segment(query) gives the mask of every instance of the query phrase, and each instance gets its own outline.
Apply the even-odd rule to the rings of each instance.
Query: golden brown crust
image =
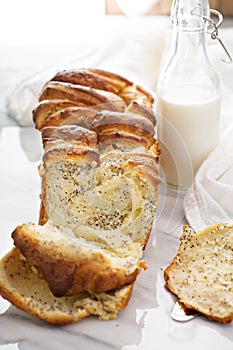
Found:
[[[125,138],[134,140],[144,145],[152,146],[155,140],[154,137],[154,127],[152,123],[147,119],[141,116],[131,113],[124,113],[114,112],[102,111],[94,117],[90,127],[93,130],[98,134],[99,142],[103,142],[106,140],[110,139]]]
[[[31,265],[41,271],[51,290],[55,296],[68,296],[77,294],[84,291],[99,293],[121,288],[121,287],[134,282],[141,268],[146,266],[144,261],[140,261],[136,270],[129,274],[121,268],[114,267],[105,255],[99,251],[89,248],[82,247],[74,244],[74,241],[66,239],[61,236],[58,240],[51,242],[50,234],[41,236],[34,224],[25,224],[19,226],[13,231],[12,235],[15,245],[27,259]]]
[[[43,163],[45,168],[50,165],[48,164],[55,163],[61,161],[67,162],[68,163],[72,161],[76,163],[78,167],[80,165],[84,166],[88,165],[92,162],[98,162],[99,158],[99,153],[92,148],[80,145],[77,147],[71,147],[67,148],[66,144],[64,147],[59,146],[59,147],[50,148],[49,150],[44,153],[43,158]]]
[[[138,114],[145,117],[146,118],[155,125],[156,125],[156,120],[155,115],[152,109],[146,105],[145,104],[141,104],[134,100],[129,104],[129,105],[126,110],[126,112],[130,112],[136,114]]]
[[[99,69],[79,69],[81,70],[66,71],[58,72],[50,81],[58,81],[70,83],[77,85],[88,86],[92,88],[108,91],[116,94],[123,98],[124,101],[128,104],[134,100],[141,104],[142,104],[151,108],[153,104],[154,100],[153,96],[150,93],[140,86],[135,84],[132,82],[117,74],[103,70]]]
[[[146,169],[145,176],[146,178],[148,174],[150,174],[154,177],[152,178],[156,178],[156,182],[158,183],[158,177],[159,167],[157,162],[155,158],[151,153],[145,152],[132,152],[110,151],[105,154],[101,155],[100,160],[101,164],[102,163],[109,159],[119,159],[119,161],[125,161],[124,167],[125,167],[129,165],[145,168]]]
[[[103,132],[103,129],[107,129],[112,128],[134,134],[135,134],[136,132],[137,136],[146,137],[148,134],[150,141],[154,134],[154,124],[148,119],[142,115],[129,112],[123,113],[124,112],[119,112],[103,110],[98,112],[92,108],[74,107],[70,107],[68,108],[62,109],[52,114],[45,120],[40,125],[41,130],[45,127],[49,126],[72,125],[77,125],[86,128],[95,130],[98,134],[98,131]]]
[[[129,104],[133,101],[135,101],[140,104],[147,106],[147,107],[152,108],[152,107],[154,100],[154,99],[151,94],[149,94],[146,90],[141,87],[137,85],[132,85],[134,86],[128,86],[123,89],[120,94],[120,95],[124,101],[128,104]]]
[[[122,138],[123,139],[128,140],[128,142],[135,142],[141,144],[142,147],[149,148],[154,144],[154,139],[150,137],[146,137],[149,135],[144,136],[138,135],[131,132],[129,132],[121,130],[117,130],[117,128],[110,128],[110,127],[106,129],[100,129],[99,127],[98,134],[98,139],[101,143],[112,140],[114,142]]]
[[[84,114],[80,116],[79,110],[71,107],[77,107],[90,108],[100,110],[106,110],[122,112],[131,112],[143,116],[155,125],[156,121],[155,116],[152,110],[154,99],[151,94],[144,89],[121,76],[107,71],[96,69],[81,69],[58,72],[49,82],[45,84],[39,98],[39,103],[33,111],[33,119],[36,126],[40,131],[45,126],[54,125],[54,126],[74,123],[89,128],[89,122],[91,117],[91,113],[87,113],[87,110],[83,110]]]
[[[96,149],[98,141],[96,133],[92,131],[85,128],[74,125],[63,125],[65,126],[55,127],[51,126],[43,128],[42,133],[42,140],[45,150],[49,150],[47,149],[59,145],[67,143],[67,146],[85,146]]]
[[[99,151],[101,155],[104,155],[113,151],[118,151],[123,153],[128,152],[145,152],[148,154],[153,156],[157,164],[159,163],[159,159],[160,151],[158,143],[154,138],[152,145],[148,145],[148,142],[141,142],[140,139],[126,138],[127,137],[118,138],[120,137],[114,139],[110,139],[112,138],[102,141],[104,142],[99,142]]]
[[[133,284],[126,286],[119,290],[112,291],[108,293],[92,294],[87,292],[78,294],[70,297],[56,297],[51,293],[45,280],[40,272],[35,270],[22,256],[18,249],[15,247],[0,260],[0,294],[15,306],[20,309],[33,315],[46,322],[57,325],[69,324],[75,322],[77,322],[90,315],[94,315],[104,320],[116,318],[118,311],[126,307],[130,298],[133,288]],[[22,284],[22,278],[24,282]]]
[[[116,110],[123,111],[126,106],[122,98],[110,92],[102,90],[93,89],[89,87],[61,82],[57,82],[51,81],[46,84],[43,89],[39,97],[39,101],[48,100],[59,99],[63,99],[79,103],[79,106],[88,107],[95,106],[95,108],[111,110]]]
[[[100,129],[114,128],[128,132],[132,132],[138,135],[148,134],[153,137],[155,133],[154,126],[149,120],[142,116],[132,113],[126,113],[107,111],[101,111],[95,115],[90,126],[90,128],[97,131]]]
[[[47,126],[73,125],[77,125],[89,129],[92,121],[94,117],[98,112],[94,108],[74,107],[70,107],[68,108],[62,109],[54,113],[53,113],[41,123],[40,128],[41,129]]]
[[[44,206],[45,200],[45,195],[44,197],[42,194],[41,199],[39,214],[38,225],[42,225],[41,226],[45,224],[48,220],[49,219],[45,208]],[[42,187],[43,189],[43,184]]]
[[[74,106],[78,106],[78,102],[71,101],[62,99],[54,99],[52,100],[44,100],[38,103],[36,107],[34,108],[32,112],[33,120],[37,129],[41,130],[46,122],[50,115],[60,110]]]
[[[97,69],[81,69],[77,70],[65,70],[57,73],[50,81],[58,81],[71,83],[77,85],[89,86],[89,87],[102,90],[108,91],[117,94],[127,85],[132,85],[132,83],[123,77],[116,74],[101,70]]]

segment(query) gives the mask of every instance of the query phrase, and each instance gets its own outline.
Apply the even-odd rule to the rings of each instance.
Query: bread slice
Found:
[[[51,126],[49,127],[43,128],[42,135],[42,139],[44,151],[45,154],[49,149],[65,146],[74,147],[80,146],[80,150],[82,147],[86,147],[90,149],[97,150],[98,146],[98,141],[97,134],[92,131],[82,127],[78,127],[75,125],[65,125],[60,127],[55,127]]]
[[[146,141],[150,147],[155,141],[154,135],[155,133],[154,126],[152,122],[143,116],[138,115],[130,112],[124,113],[110,111],[102,111],[95,115],[90,126],[90,129],[95,131],[98,135],[99,143],[106,139],[105,135],[114,135],[115,139],[119,138],[123,135],[130,135],[130,134],[139,140],[146,140]],[[125,138],[128,136],[122,136]]]
[[[74,295],[86,291],[98,293],[120,288],[125,285],[132,283],[135,279],[141,268],[145,267],[145,262],[141,259],[141,252],[139,244],[133,242],[125,235],[120,234],[119,230],[114,234],[110,233],[112,242],[106,242],[106,235],[102,237],[103,233],[88,227],[89,226],[82,225],[75,235],[70,231],[63,227],[58,228],[54,223],[48,221],[45,225],[41,226],[31,223],[27,223],[18,226],[13,233],[14,244],[27,259],[30,264],[41,271],[52,293],[57,297]],[[122,248],[122,241],[127,245]]]
[[[94,109],[95,106],[89,107],[82,107],[74,106],[72,107],[67,107],[54,112],[52,111],[45,119],[43,114],[39,112],[36,116],[35,121],[36,128],[42,131],[42,129],[48,126],[72,125],[78,125],[86,128],[90,128],[91,123],[94,117],[99,111]]]
[[[227,323],[233,320],[233,223],[220,223],[207,227],[203,230],[195,234],[189,226],[184,226],[183,233],[180,239],[180,246],[178,251],[172,262],[164,271],[165,284],[166,288],[176,295],[185,308],[195,310],[205,315],[210,319],[223,323]]]
[[[2,296],[18,308],[35,316],[44,321],[54,324],[66,324],[76,322],[90,315],[96,316],[101,320],[107,320],[117,318],[118,311],[126,307],[130,298],[133,287],[133,283],[118,290],[114,290],[107,293],[95,293],[85,292],[69,297],[55,297],[50,290],[42,274],[28,263],[17,248],[14,248],[2,258],[0,262],[0,292]]]
[[[124,89],[127,86],[131,86],[134,84],[127,79],[121,76],[114,73],[98,69],[84,68],[73,70],[67,70],[59,71],[50,81],[55,81],[66,82],[77,85],[88,86],[92,88],[108,91],[113,93],[119,95],[120,91]]]

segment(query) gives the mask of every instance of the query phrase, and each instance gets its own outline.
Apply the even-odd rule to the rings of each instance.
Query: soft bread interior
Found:
[[[81,237],[90,243],[94,241],[95,246],[113,256],[122,257],[133,257],[141,255],[140,245],[142,247],[148,234],[148,227],[152,226],[156,208],[156,200],[157,194],[152,184],[143,174],[139,172],[137,166],[133,167],[127,166],[127,160],[111,157],[102,161],[101,166],[96,166],[78,167],[76,161],[71,161],[67,164],[63,162],[52,162],[46,166],[46,210],[51,222],[65,232],[69,229],[77,238]]]
[[[171,263],[167,268],[164,273],[167,288],[176,295],[184,305],[187,308],[196,310],[204,314],[211,319],[224,323],[230,322],[233,318],[233,228],[233,224],[228,224],[220,223],[208,227],[201,231],[195,234],[190,227],[185,226],[178,252]]]

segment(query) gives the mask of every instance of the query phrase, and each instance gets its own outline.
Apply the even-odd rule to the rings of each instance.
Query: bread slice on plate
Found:
[[[68,297],[55,297],[50,290],[42,274],[28,263],[17,248],[14,248],[2,258],[0,262],[0,289],[1,295],[15,306],[35,316],[44,321],[54,324],[67,324],[79,321],[84,318],[90,315],[94,315],[103,320],[116,319],[118,311],[126,307],[130,298],[133,287],[133,283],[118,290],[114,290],[107,293],[98,293],[84,292]]]
[[[195,310],[205,315],[210,319],[223,323],[227,323],[233,320],[233,223],[219,223],[207,227],[203,230],[196,233],[188,226],[184,226],[183,234],[180,239],[180,246],[176,255],[169,266],[164,270],[165,285],[167,289],[177,296],[185,308]]]

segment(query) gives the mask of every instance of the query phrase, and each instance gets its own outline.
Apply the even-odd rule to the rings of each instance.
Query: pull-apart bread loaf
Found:
[[[189,226],[185,226],[181,237],[179,250],[171,263],[164,272],[166,287],[177,296],[186,309],[190,309],[195,310],[205,315],[210,319],[223,323],[227,323],[233,320],[233,224],[220,223],[208,227],[201,231],[195,234]]]
[[[33,314],[43,320],[53,323],[66,323],[75,322],[89,315],[98,315],[100,319],[108,319],[116,317],[118,311],[126,306],[130,297],[134,283],[141,270],[147,268],[143,255],[152,227],[156,215],[158,178],[159,152],[158,144],[155,138],[155,120],[152,108],[153,99],[147,92],[120,76],[104,71],[89,69],[76,71],[60,72],[50,82],[46,83],[33,114],[36,127],[41,131],[44,152],[39,171],[42,180],[41,191],[41,206],[38,224],[28,223],[17,226],[12,234],[15,248],[0,261],[0,287],[1,295],[23,310]],[[103,104],[98,109],[95,103]],[[68,114],[68,119],[61,117]]]

